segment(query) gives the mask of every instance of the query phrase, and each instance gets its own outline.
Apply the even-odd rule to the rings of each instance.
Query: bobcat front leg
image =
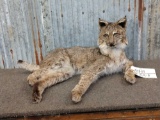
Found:
[[[94,64],[90,67],[88,69],[84,70],[80,78],[80,80],[78,84],[76,85],[72,91],[72,101],[76,103],[80,102],[83,94],[85,94],[85,93],[92,83],[100,77],[100,75],[104,74],[105,67],[104,66],[106,65],[102,65],[102,63],[100,64],[96,63]],[[99,66],[100,65],[102,66]]]
[[[136,81],[135,75],[133,71],[132,69],[131,71],[131,67],[133,64],[133,62],[128,60],[125,65],[124,68],[124,77],[126,81],[132,84],[134,84]]]

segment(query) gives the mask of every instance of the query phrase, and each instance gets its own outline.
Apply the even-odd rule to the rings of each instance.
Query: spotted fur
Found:
[[[126,17],[125,17],[114,23],[108,22],[99,18],[99,23],[100,31],[98,41],[98,48],[92,47],[80,47],[64,48],[60,48],[50,52],[39,65],[33,65],[23,61],[19,61],[18,63],[21,67],[31,71],[33,71],[33,73],[29,75],[27,79],[29,84],[33,86],[33,100],[37,103],[42,100],[42,95],[45,89],[58,83],[68,79],[74,75],[81,74],[80,80],[77,85],[73,88],[72,92],[72,101],[76,103],[81,101],[82,97],[93,82],[94,82],[100,77],[104,75],[108,75],[114,73],[120,72],[124,70],[124,77],[126,81],[132,84],[136,82],[136,80],[133,72],[130,68],[133,63],[126,58],[124,50],[128,43],[126,36]]]

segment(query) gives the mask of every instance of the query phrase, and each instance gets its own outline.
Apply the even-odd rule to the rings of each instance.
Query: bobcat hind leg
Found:
[[[33,87],[33,100],[35,103],[39,103],[42,99],[42,95],[44,91],[46,88],[56,84],[65,80],[66,80],[74,75],[74,69],[72,67],[68,67],[66,68],[62,68],[56,71],[51,71],[48,73],[44,74],[42,78],[41,77],[40,81],[36,82]]]
[[[35,71],[27,77],[27,82],[28,80],[29,85],[33,86],[36,82],[40,81],[41,78],[45,73],[46,75],[47,69],[40,69]]]

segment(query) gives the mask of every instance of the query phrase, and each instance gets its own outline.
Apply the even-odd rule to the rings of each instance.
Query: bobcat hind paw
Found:
[[[41,102],[42,98],[42,95],[40,94],[39,87],[39,83],[35,83],[37,84],[34,84],[33,89],[33,95],[32,93],[33,101],[34,103],[38,103]]]
[[[37,95],[39,94],[33,93],[33,103],[37,103],[41,102],[42,98],[42,96]]]

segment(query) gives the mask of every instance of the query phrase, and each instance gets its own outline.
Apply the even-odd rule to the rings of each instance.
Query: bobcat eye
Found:
[[[108,37],[108,34],[104,34],[103,37]]]
[[[118,33],[114,33],[113,35],[115,36],[116,35],[121,35]]]
[[[114,33],[113,36],[116,37],[120,38],[122,36],[118,33]]]

